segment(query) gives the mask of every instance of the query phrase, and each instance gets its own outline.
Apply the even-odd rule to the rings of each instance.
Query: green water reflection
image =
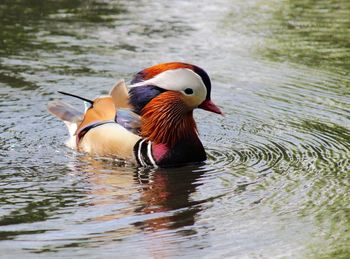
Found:
[[[17,55],[24,51],[41,50],[51,50],[56,47],[55,43],[42,41],[40,32],[56,35],[75,36],[80,37],[71,33],[67,27],[71,23],[82,23],[83,26],[93,25],[103,23],[107,24],[115,20],[115,16],[126,11],[120,5],[97,1],[65,0],[50,1],[38,0],[6,0],[0,2],[0,23],[1,27],[0,36],[0,53],[5,56],[12,55]]]
[[[339,0],[332,1],[305,0],[284,1],[273,14],[270,23],[273,32],[268,35],[264,47],[259,49],[260,54],[274,61],[296,63],[328,71],[332,71],[341,75],[350,75],[350,2]],[[307,178],[312,179],[310,190],[305,194],[309,197],[306,203],[302,204],[303,209],[299,212],[302,217],[308,217],[311,213],[315,216],[319,225],[319,236],[327,240],[327,249],[318,245],[310,246],[310,258],[347,258],[350,254],[350,210],[349,206],[350,202],[349,190],[350,156],[347,152],[340,154],[333,151],[332,143],[328,143],[329,145],[316,147],[313,151],[317,156],[315,163],[315,168],[309,168]],[[338,125],[331,125],[317,121],[306,121],[299,126],[302,130],[325,139],[326,144],[336,137],[338,143],[342,143],[344,151],[349,149],[350,138],[349,129]],[[344,94],[348,95],[349,81],[339,79],[335,88],[343,88]]]
[[[85,67],[71,67],[68,65],[56,63],[49,63],[45,61],[48,53],[64,53],[60,55],[66,55],[69,53],[73,56],[89,49],[78,44],[69,44],[75,39],[78,41],[84,39],[84,37],[79,30],[88,30],[98,26],[109,26],[116,18],[119,14],[127,12],[117,1],[112,3],[99,1],[63,0],[51,1],[37,0],[6,0],[0,2],[0,72],[0,82],[17,88],[34,89],[40,87],[21,74],[32,74],[43,71],[51,71],[55,73],[68,74],[91,74],[95,72]],[[13,58],[15,62],[6,62],[8,58]]]
[[[321,69],[327,71],[333,71],[341,75],[350,75],[350,2],[341,0],[326,1],[310,0],[298,0],[294,1],[284,1],[273,14],[270,23],[272,30],[272,34],[268,35],[263,49],[259,49],[260,54],[274,61],[283,62],[287,61]],[[329,251],[325,251],[321,244],[310,247],[310,256],[318,258],[347,258],[350,254],[350,217],[349,174],[350,170],[349,165],[350,159],[349,154],[340,154],[333,151],[332,142],[327,146],[321,146],[315,151],[318,155],[313,174],[309,173],[308,177],[312,178],[312,189],[305,195],[309,196],[301,212],[302,217],[308,217],[310,213],[314,214],[320,227],[319,235],[325,237]],[[350,141],[349,129],[338,125],[330,125],[317,121],[305,121],[300,127],[304,130],[325,138],[330,142],[336,137],[338,143],[343,143],[348,150]],[[335,88],[343,88],[343,94],[348,96],[349,79],[339,79]],[[332,135],[331,139],[326,137]],[[317,172],[317,176],[313,175]]]
[[[291,0],[277,3],[278,10],[273,12],[271,24],[267,27],[273,31],[267,38],[265,47],[261,49],[262,53],[272,60],[281,62],[288,61],[302,64],[313,67],[320,67],[327,70],[335,70],[342,74],[349,75],[350,67],[350,2],[346,0]]]
[[[263,48],[258,49],[259,53],[273,61],[280,62],[291,62],[326,71],[332,71],[340,76],[333,88],[341,88],[344,95],[348,95],[349,86],[349,80],[341,77],[350,75],[350,2],[339,0],[332,1],[318,0],[285,1],[273,12],[271,20],[267,23],[270,30]],[[308,198],[306,203],[302,204],[303,208],[300,212],[300,216],[308,218],[311,213],[315,216],[319,226],[319,232],[315,235],[327,239],[327,245],[311,245],[309,256],[313,258],[348,258],[350,254],[350,210],[349,206],[350,202],[349,190],[350,156],[347,150],[342,154],[333,149],[349,150],[350,137],[349,129],[339,125],[309,120],[299,125],[300,129],[324,140],[324,146],[314,143],[305,147],[316,154],[315,167],[301,172],[308,172],[307,176],[312,186],[306,194]],[[337,143],[342,143],[343,147],[335,147],[331,141],[337,138]]]

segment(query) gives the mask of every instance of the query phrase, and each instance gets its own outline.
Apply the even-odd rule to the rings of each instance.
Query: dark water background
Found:
[[[346,0],[297,0],[293,1],[261,0],[146,1],[60,0],[0,0],[0,167],[0,258],[69,258],[76,257],[99,258],[177,258],[350,258],[350,112],[350,2]],[[209,156],[205,165],[166,170],[144,170],[121,165],[116,162],[84,156],[64,147],[63,142],[67,135],[64,125],[46,112],[46,105],[49,100],[63,97],[57,94],[57,90],[73,92],[91,98],[104,93],[120,78],[130,79],[134,73],[148,66],[165,61],[184,61],[200,65],[211,75],[213,83],[213,99],[225,112],[226,118],[200,111],[195,113],[202,139]],[[79,107],[80,101],[69,100]]]

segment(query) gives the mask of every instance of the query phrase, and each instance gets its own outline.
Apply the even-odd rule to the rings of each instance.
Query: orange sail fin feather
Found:
[[[128,99],[128,94],[126,86],[124,80],[120,80],[122,81],[117,82],[110,92],[110,95],[103,97],[96,98],[90,108],[86,112],[84,118],[82,122],[78,127],[78,131],[90,124],[102,121],[107,121],[115,119],[117,108],[129,108]]]
[[[109,94],[111,97],[113,101],[116,108],[131,108],[129,104],[129,97],[128,90],[127,88],[124,80],[120,80],[114,85]]]
[[[80,125],[78,127],[78,131],[83,128],[93,123],[104,121],[114,120],[116,113],[116,107],[113,101],[111,96],[107,96],[105,97],[101,97],[97,98],[93,101],[93,105],[86,111],[84,118]]]

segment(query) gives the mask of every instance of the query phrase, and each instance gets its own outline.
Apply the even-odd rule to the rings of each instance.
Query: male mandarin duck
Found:
[[[118,82],[112,89],[109,95],[90,100],[72,94],[61,92],[60,93],[84,100],[89,106],[84,114],[73,107],[61,101],[53,101],[48,104],[48,110],[66,123],[71,136],[67,144],[78,150],[101,156],[115,156],[121,159],[127,160],[142,166],[166,167],[206,161],[206,153],[198,135],[196,124],[193,117],[193,109],[199,108],[216,113],[222,114],[219,108],[210,99],[211,87],[211,82],[207,73],[199,67],[194,65],[176,62],[159,64],[145,69],[135,75],[128,90],[123,80]]]

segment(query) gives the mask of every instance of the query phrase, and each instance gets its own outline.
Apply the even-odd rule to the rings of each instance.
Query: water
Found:
[[[70,0],[51,1],[3,0],[0,4],[0,118],[1,122],[0,227],[0,258],[74,257],[103,258],[129,257],[142,258],[199,258],[348,258],[350,254],[350,198],[349,194],[350,148],[350,76],[350,3],[346,0],[325,1],[300,0],[294,1],[260,0],[171,1],[93,1]],[[166,61],[184,61],[200,65],[211,75],[213,83],[213,99],[227,115],[223,118],[203,111],[194,112],[209,159],[204,165],[170,169],[139,169],[112,161],[78,154],[62,145],[67,135],[64,125],[46,112],[46,103],[51,100],[64,97],[57,94],[57,90],[73,92],[91,98],[104,93],[120,78],[130,79],[134,73],[147,66]],[[79,107],[80,101],[72,99],[72,103]]]

